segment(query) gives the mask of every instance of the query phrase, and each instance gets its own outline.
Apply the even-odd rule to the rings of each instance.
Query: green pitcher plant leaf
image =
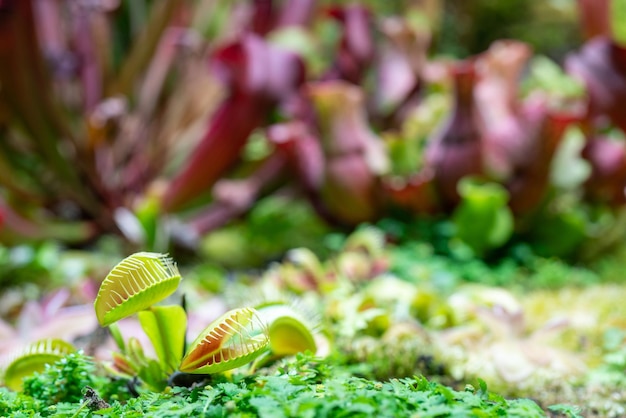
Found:
[[[180,274],[172,258],[165,254],[145,252],[140,252],[127,257],[114,267],[101,284],[99,291],[94,304],[97,318],[101,326],[105,326],[145,309],[167,297],[175,291],[181,279]]]
[[[20,391],[22,387],[22,379],[36,372],[42,372],[47,364],[51,364],[61,359],[68,354],[76,351],[76,348],[71,344],[59,339],[45,339],[30,344],[14,356],[4,371],[4,382],[7,387],[15,391]]]
[[[509,197],[507,190],[502,186],[496,183],[483,182],[477,178],[467,177],[461,180],[458,185],[458,191],[462,198],[461,202],[455,210],[452,216],[452,220],[456,228],[457,237],[472,249],[475,254],[481,256],[491,249],[500,247],[508,241],[514,230],[514,222],[513,215],[507,204]]]
[[[315,354],[317,347],[314,338],[309,326],[306,325],[306,320],[292,306],[282,303],[274,303],[257,307],[261,319],[268,324],[271,351],[274,355],[281,356],[291,355],[309,350]]]
[[[139,312],[138,317],[141,325],[144,331],[149,338],[154,348],[160,364],[163,369],[169,373],[175,371],[180,363],[184,350],[187,321],[186,313],[182,307],[177,305],[165,306],[151,307],[150,309]]]
[[[207,374],[221,372],[239,367],[253,360],[261,354],[265,352],[269,344],[267,325],[261,320],[257,311],[252,308],[241,308],[229,311],[209,325],[190,346],[179,368],[182,372],[198,374]]]

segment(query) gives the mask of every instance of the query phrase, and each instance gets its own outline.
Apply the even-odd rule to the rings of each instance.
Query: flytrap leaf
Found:
[[[169,306],[152,307],[148,310],[145,310],[138,313],[138,317],[141,325],[144,331],[149,338],[154,348],[162,368],[170,373],[176,370],[183,356],[187,321],[186,313],[181,306],[173,305]]]
[[[243,308],[229,311],[208,326],[191,345],[178,370],[188,373],[201,374],[217,373],[236,368],[252,361],[267,349],[269,342],[267,327],[260,319],[257,311],[252,308]]]
[[[297,311],[292,306],[281,303],[276,303],[263,306],[257,308],[260,316],[267,323],[269,328],[270,348],[273,354],[279,356],[284,356],[291,355],[309,350],[315,354],[317,347],[312,333],[306,322]]]
[[[101,326],[105,326],[147,308],[165,298],[175,291],[181,279],[180,274],[172,258],[165,254],[145,252],[140,252],[126,258],[113,268],[102,283],[94,304],[97,317]]]
[[[52,364],[61,359],[68,354],[76,351],[75,347],[69,343],[58,339],[45,339],[30,344],[20,352],[16,354],[12,361],[8,364],[4,372],[4,382],[7,387],[15,391],[20,391],[22,387],[22,379],[36,372],[42,372],[47,364]]]

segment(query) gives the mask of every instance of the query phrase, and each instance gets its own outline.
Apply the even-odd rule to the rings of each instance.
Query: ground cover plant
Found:
[[[521,416],[618,417],[626,415],[626,309],[623,304],[626,225],[626,2],[622,0],[495,2],[488,0],[447,1],[207,0],[0,0],[0,153],[0,416],[451,416]]]

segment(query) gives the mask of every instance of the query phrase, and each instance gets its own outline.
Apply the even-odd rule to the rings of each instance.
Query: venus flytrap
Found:
[[[95,301],[94,306],[100,326],[109,326],[120,351],[113,356],[113,364],[118,371],[127,376],[139,376],[151,389],[162,390],[165,386],[168,375],[175,371],[183,354],[187,319],[183,308],[179,306],[151,306],[173,294],[182,278],[173,260],[165,254],[142,252],[130,256],[118,263],[106,277],[102,283]],[[133,337],[125,344],[115,322],[137,313],[141,327],[153,345],[158,361],[146,357],[138,340]]]
[[[196,339],[185,354],[185,336],[187,325],[187,315],[181,305],[151,306],[174,293],[182,277],[173,260],[165,254],[141,252],[128,257],[113,268],[102,283],[94,305],[101,326],[112,326],[112,332],[121,352],[114,356],[114,365],[125,374],[138,376],[153,389],[161,390],[166,386],[167,378],[177,371],[195,374],[215,373],[239,367],[251,361],[266,350],[269,343],[265,324],[261,322],[255,310],[250,308],[236,309],[226,313],[208,326]],[[153,345],[158,361],[146,357],[137,339],[133,337],[125,344],[114,322],[137,313],[140,325]]]
[[[223,372],[246,365],[265,353],[270,353],[275,358],[307,350],[315,351],[316,347],[312,334],[293,308],[282,305],[264,306],[257,309],[247,307],[231,310],[209,324],[185,350],[185,334],[187,326],[186,310],[179,306],[151,306],[173,293],[181,280],[181,276],[173,260],[164,254],[142,252],[130,256],[115,266],[103,282],[94,305],[100,325],[109,327],[121,352],[114,354],[114,366],[125,375],[138,376],[153,389],[162,390],[168,381],[179,381],[171,377],[181,374],[210,374]],[[114,322],[134,314],[138,315],[140,324],[154,347],[158,361],[146,357],[137,339],[132,337],[126,344]]]

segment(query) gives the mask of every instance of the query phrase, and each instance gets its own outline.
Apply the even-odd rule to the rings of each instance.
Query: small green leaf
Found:
[[[126,354],[132,368],[138,370],[148,365],[150,359],[146,356],[141,343],[138,338],[134,337],[130,337],[128,341]]]
[[[6,368],[4,374],[4,381],[6,386],[15,391],[21,390],[23,378],[31,375],[36,372],[42,372],[47,364],[51,364],[61,359],[66,355],[76,351],[75,347],[69,343],[59,339],[47,339],[35,342],[29,345],[23,350],[16,355]]]
[[[258,307],[257,309],[262,319],[268,324],[269,328],[270,347],[272,352],[276,355],[281,356],[291,355],[309,350],[315,354],[317,347],[313,335],[302,316],[291,306],[280,303]]]
[[[479,384],[480,390],[479,394],[483,396],[487,396],[488,395],[487,384],[483,379],[477,378]]]
[[[113,268],[102,283],[94,304],[98,320],[101,325],[105,326],[147,308],[165,298],[175,291],[181,279],[179,272],[173,260],[165,254],[142,252],[129,256]]]
[[[569,418],[583,418],[583,415],[581,415],[581,409],[579,406],[564,404],[557,404],[548,407],[549,411],[557,413],[562,414]]]
[[[529,241],[533,246],[533,251],[540,256],[549,257],[566,257],[574,253],[584,241],[587,236],[587,214],[582,207],[572,206],[559,209],[554,211],[549,208],[544,210],[535,217],[529,237]]]
[[[211,323],[198,337],[191,345],[180,366],[179,370],[183,372],[204,374],[211,373],[216,373],[239,367],[255,359],[267,349],[269,341],[267,326],[259,317],[258,312],[252,308],[243,308],[230,311]]]
[[[176,370],[182,358],[184,349],[187,320],[186,314],[184,310],[181,306],[174,305],[170,306],[153,307],[148,310],[139,312],[138,316],[141,326],[153,345],[162,368],[170,373]]]
[[[530,61],[530,76],[526,82],[527,90],[532,91],[539,90],[548,94],[551,98],[566,101],[584,97],[585,93],[584,85],[577,79],[569,75],[555,62],[546,56],[537,55]]]

